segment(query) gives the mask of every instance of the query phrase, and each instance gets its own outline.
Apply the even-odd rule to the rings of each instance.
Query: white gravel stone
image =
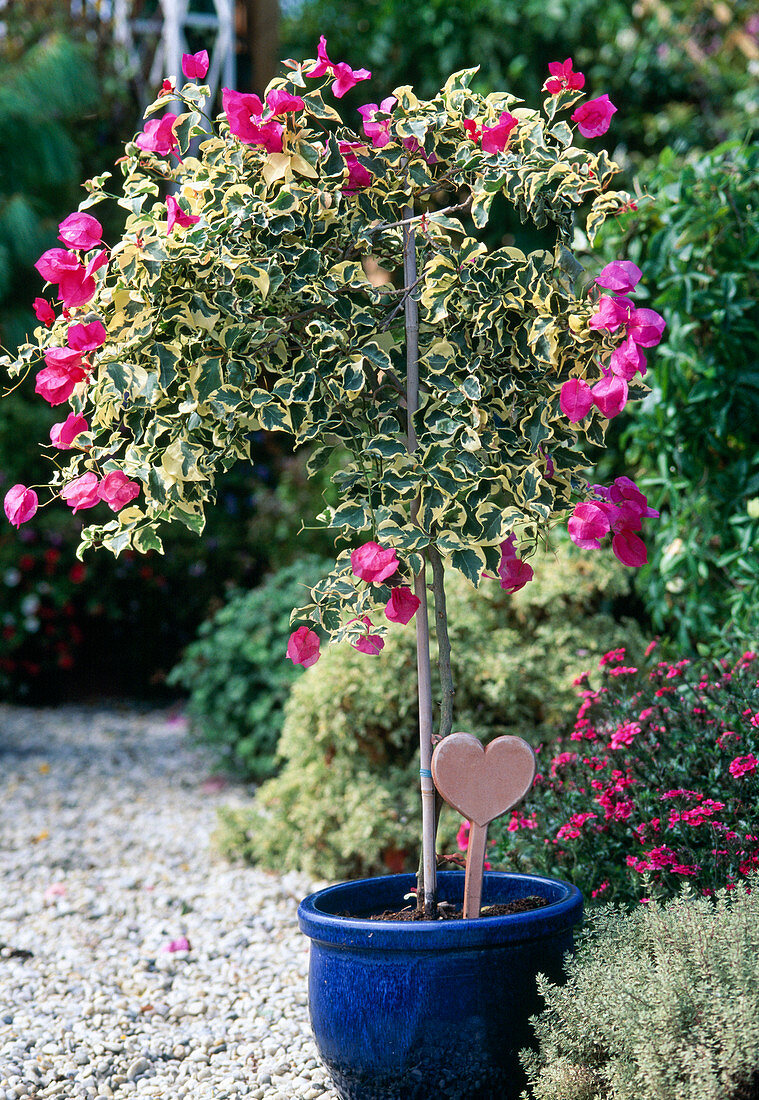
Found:
[[[208,753],[189,744],[183,725],[168,712],[77,707],[37,710],[0,706],[0,942],[19,953],[0,960],[0,1100],[127,1100],[313,1100],[337,1100],[311,1040],[306,999],[308,943],[297,929],[297,900],[318,885],[292,873],[278,877],[255,869],[232,866],[214,857],[209,846],[217,805],[250,802],[253,794],[243,786],[204,792],[203,781],[214,769]],[[184,936],[191,949],[169,953],[167,944]]]

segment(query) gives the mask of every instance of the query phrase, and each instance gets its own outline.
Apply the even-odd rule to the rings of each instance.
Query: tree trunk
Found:
[[[432,728],[433,721],[426,576],[425,564],[414,579],[414,591],[420,602],[415,618],[416,625],[420,752],[420,783],[422,803],[422,854],[420,872],[417,878],[417,904],[429,919],[437,916],[436,831],[436,794],[431,774]],[[415,230],[412,225],[403,225],[403,235],[405,306],[405,321],[407,356],[407,443],[409,454],[415,450],[417,443],[413,417],[418,407],[419,382],[418,323],[418,305],[410,289],[417,281]],[[413,209],[409,207],[404,212],[404,220],[413,217]],[[418,504],[412,505],[412,520],[416,520]]]

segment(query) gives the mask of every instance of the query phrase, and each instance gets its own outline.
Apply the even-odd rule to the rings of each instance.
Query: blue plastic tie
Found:
[[[430,769],[421,768],[419,773],[421,778],[432,778],[432,773]]]

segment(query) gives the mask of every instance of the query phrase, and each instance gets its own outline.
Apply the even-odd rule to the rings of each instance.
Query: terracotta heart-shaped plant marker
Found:
[[[443,799],[471,823],[467,853],[463,913],[464,918],[479,917],[488,826],[492,820],[515,807],[531,789],[536,773],[536,762],[533,750],[523,739],[513,736],[500,736],[485,746],[475,737],[462,731],[451,734],[438,743],[432,756],[432,770],[435,786]]]

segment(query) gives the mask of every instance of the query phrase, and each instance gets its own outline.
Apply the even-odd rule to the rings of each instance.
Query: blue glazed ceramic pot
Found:
[[[314,893],[298,909],[300,928],[311,940],[309,994],[311,1020],[318,1049],[343,1100],[516,1100],[525,1083],[518,1059],[518,1050],[532,1044],[534,1036],[527,1020],[542,1007],[535,984],[538,972],[560,981],[564,954],[573,948],[573,929],[582,916],[582,896],[575,886],[540,876],[485,872],[482,907],[538,894],[549,902],[545,907],[522,913],[463,921],[371,922],[369,915],[406,906],[403,897],[415,883],[414,875],[396,875],[339,884]],[[458,871],[439,874],[439,899],[462,905],[464,874]]]

